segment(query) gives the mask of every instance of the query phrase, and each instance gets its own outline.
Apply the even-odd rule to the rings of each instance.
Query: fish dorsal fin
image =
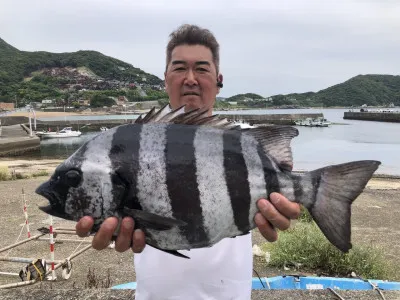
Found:
[[[135,124],[156,123],[168,123],[179,124],[192,125],[211,126],[216,128],[225,129],[239,129],[240,127],[232,122],[225,118],[222,118],[218,115],[208,116],[208,109],[203,108],[199,108],[195,109],[185,112],[185,104],[177,108],[172,110],[168,103],[156,112],[154,106],[144,117],[140,116],[136,119]]]
[[[290,145],[291,141],[294,137],[298,136],[299,133],[297,129],[291,126],[277,125],[273,125],[269,126],[248,129],[246,133],[250,134],[256,138],[259,141],[263,148],[264,152],[275,160],[279,167],[283,170],[291,171],[293,167],[293,158],[291,149]]]

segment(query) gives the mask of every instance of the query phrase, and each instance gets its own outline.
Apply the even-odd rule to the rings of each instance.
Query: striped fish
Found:
[[[98,135],[84,144],[73,154],[57,167],[50,179],[38,187],[36,192],[49,200],[50,205],[40,209],[54,216],[76,221],[86,215],[92,216],[95,221],[92,234],[96,232],[105,218],[112,216],[118,217],[131,216],[139,228],[144,231],[148,245],[178,256],[187,257],[177,251],[211,246],[223,239],[248,234],[255,226],[254,217],[258,210],[255,202],[274,192],[281,193],[291,201],[299,203],[306,207],[327,239],[341,251],[346,252],[351,248],[351,204],[361,192],[380,164],[379,161],[365,160],[324,167],[301,175],[292,174],[291,169],[293,164],[290,142],[299,133],[294,127],[274,125],[243,130],[227,120],[215,116],[207,116],[207,111],[200,109],[184,112],[184,106],[172,111],[168,105],[157,111],[153,108],[144,118],[140,117],[132,124],[121,125]]]

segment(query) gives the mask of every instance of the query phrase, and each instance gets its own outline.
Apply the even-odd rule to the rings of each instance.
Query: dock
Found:
[[[17,125],[1,126],[0,129],[0,156],[9,156],[20,155],[26,152],[38,149],[40,148],[40,139],[36,135],[30,136],[30,132],[28,127],[23,124],[15,124]]]
[[[343,119],[356,120],[374,121],[383,122],[389,122],[400,123],[400,112],[368,112],[363,111],[365,112],[344,112],[344,116]]]
[[[259,114],[261,115],[253,114],[218,114],[222,117],[224,117],[230,120],[237,121],[243,121],[248,123],[251,125],[269,124],[280,125],[295,125],[295,120],[310,118],[315,119],[319,117],[323,117],[323,113],[306,113],[304,114]]]

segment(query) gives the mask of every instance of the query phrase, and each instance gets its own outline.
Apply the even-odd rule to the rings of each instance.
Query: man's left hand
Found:
[[[255,216],[255,222],[261,234],[270,242],[274,242],[278,239],[278,235],[275,229],[276,228],[280,230],[287,230],[290,226],[290,219],[295,219],[299,217],[300,213],[300,205],[296,203],[290,201],[282,195],[278,193],[271,193],[270,197],[270,201],[263,199],[258,200],[257,204],[259,211]]]

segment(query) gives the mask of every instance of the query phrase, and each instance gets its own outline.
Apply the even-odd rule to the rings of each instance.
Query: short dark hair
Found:
[[[167,45],[166,52],[166,71],[171,58],[173,49],[178,46],[183,45],[201,45],[206,47],[210,49],[212,53],[214,63],[218,74],[219,70],[219,44],[211,31],[207,29],[202,28],[196,25],[184,24],[169,35],[170,39]]]

